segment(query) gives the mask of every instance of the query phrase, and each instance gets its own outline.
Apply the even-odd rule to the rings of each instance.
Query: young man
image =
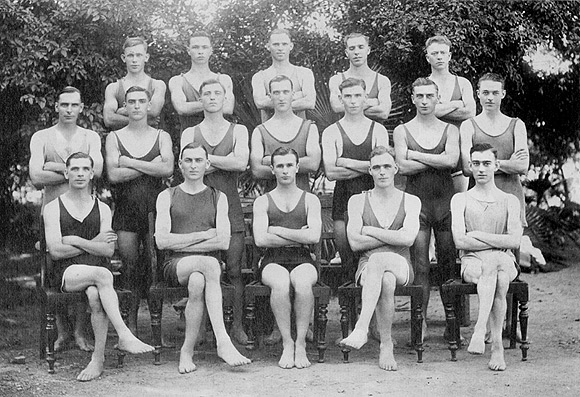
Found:
[[[210,166],[204,177],[204,183],[208,186],[217,189],[226,194],[229,206],[228,211],[231,228],[231,235],[226,262],[229,278],[235,288],[236,298],[234,304],[234,320],[232,332],[235,339],[242,344],[247,344],[247,338],[242,325],[244,285],[241,272],[241,264],[244,247],[244,238],[245,224],[237,186],[239,173],[245,171],[248,163],[249,153],[247,128],[242,125],[231,123],[224,119],[223,114],[227,90],[218,79],[211,79],[203,82],[200,87],[200,101],[203,107],[204,117],[203,121],[194,127],[185,129],[181,137],[181,149],[191,142],[203,146],[209,154]]]
[[[449,63],[451,59],[451,41],[445,36],[434,36],[427,39],[425,46],[426,58],[431,67],[431,73],[428,78],[434,81],[438,86],[440,98],[435,110],[435,115],[444,122],[453,124],[459,129],[462,122],[474,116],[476,107],[471,83],[467,79],[452,74],[449,70]],[[459,162],[457,167],[452,173],[456,193],[467,190],[467,178],[463,176],[461,162]]]
[[[298,117],[292,110],[295,85],[291,79],[284,75],[277,75],[268,82],[269,91],[268,96],[274,109],[274,115],[269,119],[254,129],[251,140],[250,166],[254,177],[263,180],[264,189],[267,193],[277,185],[271,170],[271,156],[275,149],[283,145],[296,151],[300,158],[300,169],[297,178],[297,187],[310,192],[309,179],[309,173],[317,172],[320,164],[321,152],[317,127],[311,121]]]
[[[148,123],[153,126],[158,126],[165,99],[166,86],[163,81],[154,79],[145,73],[145,65],[149,58],[146,41],[140,37],[128,37],[124,43],[121,58],[126,65],[127,74],[122,78],[114,82],[107,85],[105,93],[105,100],[103,108],[104,124],[112,130],[123,128],[129,124],[129,110],[124,106],[126,92],[129,87],[137,86],[147,90],[151,96],[150,105],[147,111]]]
[[[157,212],[155,231],[157,248],[172,251],[164,266],[164,275],[167,282],[174,285],[188,286],[189,295],[185,311],[186,326],[184,343],[180,351],[179,372],[183,374],[194,371],[196,367],[193,361],[194,347],[200,327],[205,303],[216,338],[218,356],[232,366],[249,364],[250,360],[240,354],[235,348],[226,332],[223,320],[222,295],[220,283],[221,269],[219,258],[220,251],[229,249],[230,226],[227,214],[228,202],[225,194],[203,183],[204,175],[211,165],[205,147],[191,142],[182,149],[179,164],[184,179],[184,183],[159,193],[156,206]]]
[[[156,197],[163,188],[162,178],[172,176],[174,160],[171,139],[167,132],[150,127],[147,123],[147,115],[151,105],[149,92],[141,87],[134,86],[128,89],[125,98],[126,107],[130,123],[125,127],[108,135],[106,142],[106,162],[109,181],[113,184],[115,204],[113,227],[118,236],[118,248],[123,264],[122,278],[125,286],[133,292],[133,299],[129,323],[131,329],[136,335],[137,327],[137,315],[140,298],[147,288],[150,271],[145,260],[139,260],[139,250],[141,242],[145,250],[148,230],[148,213],[154,211]]]
[[[353,78],[360,79],[365,81],[367,97],[364,107],[364,114],[373,120],[382,121],[388,118],[392,106],[391,97],[391,82],[387,77],[372,70],[368,65],[368,56],[370,52],[369,39],[367,36],[360,33],[351,33],[345,37],[344,41],[345,47],[345,53],[349,61],[349,69],[330,78],[329,82],[331,107],[337,113],[345,113],[345,107],[341,99],[340,84],[348,78]]]
[[[351,197],[348,204],[348,220],[347,233],[350,244],[353,250],[362,252],[355,277],[358,283],[362,285],[362,310],[353,332],[339,343],[359,350],[366,342],[372,315],[376,310],[378,332],[380,336],[380,346],[379,367],[390,372],[398,369],[393,353],[393,343],[391,335],[391,328],[395,312],[394,301],[394,292],[397,285],[407,285],[413,283],[414,275],[411,264],[409,247],[413,244],[419,230],[419,215],[421,208],[421,202],[417,197],[403,192],[394,187],[394,177],[398,170],[395,160],[395,149],[378,146],[371,152],[369,172],[373,178],[374,184],[373,189]]]
[[[44,188],[43,195],[42,208],[69,189],[69,184],[65,177],[66,166],[65,161],[72,153],[81,152],[88,154],[94,161],[93,173],[96,178],[100,178],[103,167],[103,158],[101,154],[101,138],[96,132],[85,129],[77,125],[78,118],[83,109],[83,105],[80,91],[76,87],[67,86],[59,93],[55,109],[58,114],[58,120],[57,124],[47,129],[40,130],[33,135],[30,142],[30,150],[29,171],[32,182],[38,188]],[[75,342],[80,349],[86,351],[91,351],[93,348],[84,335],[84,321],[86,317],[84,305],[77,312],[74,334]],[[55,350],[58,351],[62,349],[70,336],[68,326],[63,323],[63,312],[56,316],[58,337],[55,343]]]
[[[369,156],[372,150],[378,146],[388,146],[388,133],[384,127],[365,116],[364,112],[367,98],[365,80],[349,78],[339,84],[340,99],[345,111],[344,117],[336,123],[331,125],[324,130],[322,137],[323,159],[326,176],[329,180],[336,180],[333,197],[332,217],[334,222],[334,234],[344,269],[350,271],[354,264],[351,250],[347,241],[345,219],[348,201],[352,195],[360,193],[373,187],[372,177],[368,174]]]
[[[169,88],[171,95],[171,101],[175,110],[178,113],[182,132],[187,128],[192,127],[202,122],[204,115],[204,107],[201,100],[201,93],[198,89],[204,81],[214,79],[224,86],[225,90],[223,109],[223,113],[230,115],[233,113],[235,102],[233,91],[233,84],[231,78],[226,74],[215,73],[209,69],[209,61],[213,50],[210,36],[206,32],[198,31],[193,33],[189,40],[188,52],[191,58],[191,66],[189,71],[173,77],[169,81]]]
[[[518,118],[509,117],[501,112],[501,102],[506,95],[505,80],[499,75],[492,73],[486,73],[479,79],[477,92],[483,111],[478,115],[461,125],[461,157],[465,175],[473,176],[469,164],[469,155],[471,147],[478,143],[487,143],[498,149],[497,156],[499,167],[495,176],[495,185],[502,191],[512,194],[518,198],[520,205],[520,216],[523,227],[527,226],[525,215],[525,199],[519,175],[525,174],[529,166],[529,153],[527,143],[527,132],[525,124]]]
[[[411,250],[416,276],[416,283],[423,286],[424,291],[423,310],[424,316],[423,337],[426,338],[426,316],[430,290],[429,279],[430,262],[429,247],[432,228],[435,236],[440,283],[444,282],[453,276],[455,264],[455,249],[451,232],[450,200],[455,192],[450,171],[457,163],[459,156],[458,130],[454,125],[446,123],[438,119],[435,114],[436,105],[439,101],[438,87],[431,79],[419,78],[412,85],[412,99],[417,111],[416,116],[409,122],[399,126],[394,131],[394,144],[400,173],[407,176],[406,192],[418,196],[422,203],[420,218],[420,230]]]
[[[95,342],[94,351],[90,362],[76,379],[80,381],[89,381],[100,376],[103,372],[105,357],[104,353],[109,319],[119,336],[118,348],[133,353],[143,353],[152,351],[153,347],[143,343],[134,336],[123,322],[119,311],[117,295],[113,288],[113,275],[107,267],[108,263],[107,259],[114,254],[114,243],[117,237],[111,228],[111,213],[109,207],[92,196],[90,183],[94,176],[93,159],[87,154],[78,152],[72,154],[66,161],[65,177],[68,181],[69,187],[68,191],[46,205],[44,213],[45,233],[48,251],[54,261],[52,284],[61,285],[62,292],[72,292],[85,291],[89,302]]]
[[[262,282],[271,288],[270,303],[279,329],[282,336],[283,352],[278,364],[282,368],[305,368],[311,365],[306,354],[306,336],[310,318],[315,303],[312,289],[318,278],[317,270],[307,245],[318,243],[321,235],[321,204],[316,196],[297,187],[296,181],[299,165],[299,155],[291,148],[278,148],[271,155],[271,169],[276,178],[277,184],[274,190],[256,199],[253,208],[253,229],[255,244],[267,249],[261,261],[260,273]],[[291,314],[293,307],[296,320],[296,340],[291,339]],[[294,289],[294,305],[290,299],[290,288]]]
[[[281,75],[287,76],[292,81],[293,89],[292,96],[288,99],[291,110],[303,119],[306,119],[306,110],[315,108],[316,96],[314,75],[310,69],[303,67],[291,64],[289,57],[293,47],[293,43],[289,31],[282,29],[274,29],[270,34],[269,40],[266,46],[271,55],[272,65],[266,69],[258,72],[252,76],[252,85],[254,102],[261,113],[261,119],[263,123],[273,116],[275,109],[273,98],[269,95],[271,91],[270,82],[274,77]]]
[[[509,283],[517,277],[518,271],[512,250],[519,249],[523,229],[520,220],[520,205],[516,197],[497,188],[494,181],[495,174],[500,168],[495,149],[487,143],[473,145],[470,150],[471,158],[468,166],[475,180],[475,186],[466,192],[456,194],[451,202],[453,236],[456,246],[460,251],[462,276],[465,281],[477,284],[479,303],[478,317],[468,349],[471,354],[483,354],[485,350],[486,325],[489,319],[491,331],[491,357],[488,366],[491,370],[502,371],[506,368],[502,338],[503,321],[506,314],[506,299]]]

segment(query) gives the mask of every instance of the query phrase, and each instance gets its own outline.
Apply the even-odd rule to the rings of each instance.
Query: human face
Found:
[[[71,160],[69,165],[65,171],[65,178],[68,179],[70,187],[76,189],[83,189],[87,187],[92,179],[93,179],[94,173],[93,167],[91,165],[91,160],[87,158],[77,158]]]
[[[451,54],[449,46],[445,44],[441,43],[432,43],[427,49],[426,57],[427,61],[433,69],[444,70],[448,69],[449,65],[449,62],[451,58]]]
[[[295,179],[298,172],[299,167],[297,163],[296,158],[292,153],[281,156],[275,156],[272,166],[272,172],[276,178],[278,184],[286,185],[295,184]]]
[[[150,106],[150,101],[145,92],[141,91],[131,92],[126,96],[125,107],[127,109],[129,120],[140,120],[147,117],[147,112]]]
[[[79,115],[83,108],[83,103],[82,105],[80,94],[74,92],[70,93],[64,93],[59,96],[57,104],[55,106],[56,111],[58,112],[59,118],[59,123],[70,124],[76,124]]]
[[[273,59],[277,61],[285,61],[289,59],[289,54],[293,48],[293,44],[290,38],[287,34],[283,33],[278,33],[271,36],[267,45],[267,48],[270,52]]]
[[[212,53],[212,48],[210,40],[208,37],[192,37],[190,40],[188,51],[191,57],[192,62],[198,64],[207,64]]]
[[[355,37],[348,40],[345,51],[346,56],[349,58],[350,63],[354,66],[359,66],[363,65],[367,63],[367,59],[370,52],[369,45],[364,37]]]
[[[128,47],[124,49],[124,52],[121,57],[124,62],[125,62],[128,72],[134,73],[138,73],[144,70],[145,63],[149,60],[149,56],[143,44],[139,44],[132,47]]]
[[[344,88],[341,93],[341,100],[344,106],[345,112],[351,115],[355,115],[360,114],[364,111],[367,94],[361,85],[357,85],[350,87]]]
[[[202,148],[198,147],[197,148],[187,149],[183,152],[182,157],[179,162],[179,165],[182,173],[185,180],[192,181],[198,180],[203,178],[210,164],[209,160],[206,157],[205,151]]]
[[[292,103],[293,91],[291,82],[287,80],[271,83],[271,88],[270,97],[272,101],[275,111],[287,111],[292,109]]]
[[[394,177],[398,170],[398,167],[393,157],[389,153],[385,153],[374,157],[370,160],[369,173],[373,178],[375,187],[379,187],[383,188],[393,186],[394,184]]]
[[[204,86],[201,94],[200,100],[202,103],[204,110],[211,113],[219,112],[223,108],[224,98],[225,95],[224,90],[220,84],[215,83],[213,84],[209,84]]]
[[[412,100],[417,109],[417,114],[428,115],[434,112],[436,104],[438,103],[439,99],[437,88],[435,85],[426,85],[422,86],[418,86],[413,88]]]
[[[477,91],[480,102],[484,110],[499,110],[502,99],[506,96],[506,91],[502,87],[502,83],[494,81],[486,80],[482,80],[479,85],[479,89]]]
[[[494,180],[494,174],[499,168],[495,154],[490,150],[482,152],[476,152],[472,153],[470,163],[469,161],[469,166],[476,183],[479,185],[486,184]]]

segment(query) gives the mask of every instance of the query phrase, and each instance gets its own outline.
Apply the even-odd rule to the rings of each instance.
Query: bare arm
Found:
[[[395,128],[393,135],[394,147],[395,149],[397,162],[401,175],[413,175],[426,170],[430,168],[427,165],[415,160],[411,160],[406,157],[409,150],[406,139],[406,132],[403,126],[400,125]]]
[[[362,233],[363,225],[362,214],[364,206],[364,194],[358,194],[350,197],[348,204],[348,212],[347,235],[349,244],[353,251],[365,251],[382,246],[384,243],[375,237]]]
[[[230,76],[226,74],[219,74],[218,79],[225,87],[225,95],[223,107],[223,113],[229,115],[233,114],[234,109],[235,105],[235,98],[233,90],[233,84],[232,80]]]
[[[96,132],[90,131],[89,134],[89,154],[93,160],[94,164],[93,168],[95,177],[100,178],[102,174],[103,168],[103,159],[101,147],[101,138]]]
[[[369,107],[365,109],[364,113],[368,116],[376,119],[385,120],[388,118],[392,106],[391,95],[391,83],[389,79],[385,76],[379,74],[378,79],[378,98],[367,98],[367,103]]]
[[[452,198],[451,202],[452,224],[452,233],[456,248],[471,251],[479,251],[493,248],[492,246],[468,235],[466,231],[465,221],[465,217],[464,215],[466,206],[465,197],[465,193],[457,193]]]
[[[444,153],[438,154],[425,153],[408,149],[407,153],[407,159],[418,161],[433,168],[440,169],[446,169],[455,167],[458,163],[460,150],[459,147],[459,133],[455,125],[449,124],[447,128],[447,136]]]
[[[316,99],[315,82],[313,73],[310,69],[297,67],[298,72],[302,80],[302,91],[295,92],[292,102],[292,109],[295,111],[299,111],[313,109],[315,108]]]
[[[271,100],[266,91],[264,77],[264,71],[260,71],[253,75],[252,80],[253,97],[255,105],[259,109],[273,109],[273,105]]]
[[[111,223],[112,222],[111,211],[107,205],[99,202],[100,216],[100,230],[99,234],[89,241],[85,239],[74,235],[62,237],[62,243],[70,245],[80,249],[92,255],[104,257],[112,257],[115,249],[115,241],[118,239],[116,233],[112,230]]]
[[[144,174],[139,171],[132,168],[121,167],[119,163],[120,157],[120,153],[117,142],[117,139],[114,132],[108,134],[106,141],[106,150],[105,159],[109,181],[113,184],[126,182],[134,179]]]
[[[267,211],[268,207],[268,201],[267,196],[260,196],[255,201],[253,207],[253,220],[252,225],[255,245],[259,247],[270,248],[283,247],[288,246],[297,245],[296,241],[289,240],[270,232],[268,224],[269,222]]]
[[[296,243],[303,244],[316,244],[320,239],[322,227],[321,212],[321,205],[319,200],[315,195],[307,193],[305,198],[307,214],[307,227],[302,229],[291,229],[278,226],[269,226],[267,230],[268,233],[276,235],[286,240],[290,240]]]
[[[311,124],[310,127],[306,143],[306,156],[300,158],[299,161],[300,166],[298,171],[301,173],[317,172],[320,166],[321,156],[321,149],[319,143],[319,137],[318,130],[315,124]]]
[[[476,105],[473,93],[473,89],[471,83],[466,79],[462,77],[458,78],[461,91],[462,100],[456,100],[443,104],[436,104],[435,115],[439,118],[444,116],[445,118],[456,121],[463,121],[475,116],[476,109]]]
[[[118,81],[110,84],[106,87],[105,95],[105,99],[103,107],[103,116],[105,125],[112,129],[120,129],[128,124],[128,117],[124,108],[124,104],[118,103],[115,95],[118,88]]]
[[[252,133],[251,142],[250,162],[250,166],[252,171],[252,175],[257,179],[274,179],[271,168],[267,165],[263,165],[264,151],[264,147],[262,139],[262,135],[259,127],[256,127]]]
[[[169,83],[170,95],[172,104],[177,113],[182,116],[201,114],[203,114],[203,106],[201,101],[188,101],[182,87],[184,77],[180,75],[171,77]]]
[[[65,182],[64,173],[64,167],[61,172],[56,170],[56,162],[55,165],[54,170],[50,170],[48,166],[45,170],[44,153],[44,147],[45,143],[43,137],[41,137],[42,131],[33,135],[30,142],[30,149],[29,172],[31,180],[35,187],[40,188],[44,187],[46,185],[53,185]]]
[[[248,134],[247,128],[242,125],[236,125],[233,132],[234,138],[233,146],[233,151],[226,156],[209,155],[209,159],[213,167],[227,171],[238,171],[242,172],[246,170],[249,157]]]
[[[463,174],[468,177],[472,175],[471,171],[469,167],[470,157],[470,151],[473,145],[473,137],[474,131],[473,124],[470,120],[461,124],[460,130],[461,140],[460,138],[461,150],[461,159]]]
[[[172,143],[169,134],[162,130],[159,137],[160,155],[152,161],[147,161],[130,158],[126,156],[120,156],[118,161],[119,167],[133,169],[138,171],[143,174],[149,175],[155,177],[168,177],[172,175],[173,171],[174,157],[173,158]]]
[[[322,136],[322,147],[323,149],[322,154],[325,173],[326,177],[330,180],[339,180],[352,179],[361,175],[362,173],[338,164],[339,157],[342,153],[342,144],[340,135],[337,126],[334,124],[325,129]],[[366,172],[368,172],[368,167]]]
[[[339,157],[336,162],[336,166],[341,166],[357,172],[360,174],[367,174],[369,171],[370,161],[366,160],[358,160]],[[378,146],[389,146],[389,139],[387,130],[380,124],[376,123],[373,132],[372,141],[372,145],[373,149]]]
[[[164,105],[165,101],[166,87],[165,83],[161,80],[152,79],[152,85],[153,91],[150,102],[150,106],[148,110],[148,120],[155,120],[160,114]]]
[[[339,86],[342,79],[340,75],[336,74],[330,78],[329,83],[330,97],[329,97],[332,110],[336,113],[344,113],[344,106],[340,98],[340,93]]]
[[[74,257],[85,252],[81,249],[68,244],[63,244],[60,223],[60,210],[58,200],[53,200],[45,206],[43,214],[45,228],[44,232],[48,251],[53,260],[60,260]]]
[[[476,239],[494,248],[501,249],[516,249],[520,247],[523,230],[520,217],[520,207],[519,200],[511,194],[508,199],[508,209],[507,234],[495,234],[478,231],[473,231],[466,233],[470,237]]]
[[[514,151],[509,160],[500,160],[500,166],[499,171],[508,174],[519,174],[521,175],[526,173],[529,167],[529,154],[527,142],[527,131],[523,122],[518,119],[515,126],[514,135]]]
[[[381,241],[383,244],[387,244],[410,247],[414,242],[417,236],[419,229],[419,216],[421,208],[421,202],[418,197],[411,195],[406,195],[405,202],[405,217],[402,228],[395,230],[390,230],[386,228],[381,228],[369,226],[362,227],[361,234],[369,236]]]

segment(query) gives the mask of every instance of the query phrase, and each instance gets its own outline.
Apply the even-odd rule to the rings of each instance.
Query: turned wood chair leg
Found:
[[[417,362],[422,364],[423,360],[422,356],[424,349],[422,339],[423,339],[422,330],[423,315],[422,314],[422,297],[417,297],[411,296],[411,332],[412,344],[416,350],[417,356]]]
[[[255,302],[253,297],[247,298],[248,302],[246,308],[246,318],[247,328],[246,332],[248,340],[247,339],[246,350],[253,350],[256,348],[255,329],[256,316],[255,313]]]
[[[324,360],[324,357],[326,349],[326,339],[327,315],[328,310],[326,304],[320,304],[318,311],[318,325],[319,329],[317,333],[317,347],[319,355],[318,362],[323,364]]]
[[[47,339],[46,360],[49,367],[48,371],[51,375],[55,373],[54,366],[56,361],[54,348],[55,342],[57,338],[57,334],[55,312],[54,308],[48,308],[46,315],[46,335]]]
[[[162,343],[161,326],[162,314],[163,298],[150,298],[150,314],[151,318],[152,338],[153,344],[155,349],[153,353],[154,355],[154,365],[160,365],[160,358]]]
[[[522,352],[522,361],[527,361],[527,354],[529,347],[529,343],[527,338],[528,328],[528,300],[520,300],[519,305],[520,312],[519,317],[521,333],[521,344],[520,348]]]

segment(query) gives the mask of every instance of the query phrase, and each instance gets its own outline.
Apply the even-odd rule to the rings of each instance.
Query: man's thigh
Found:
[[[108,276],[112,277],[110,270],[104,267],[79,264],[69,265],[64,271],[62,278],[61,290],[64,292],[77,292],[86,290],[90,286],[95,285],[98,280]]]
[[[180,259],[176,262],[175,269],[177,279],[180,285],[188,285],[189,277],[193,272],[199,272],[205,275],[207,283],[207,275],[209,271],[221,272],[221,266],[217,259],[211,256],[195,255],[190,256],[187,256]]]
[[[308,286],[312,287],[317,282],[318,278],[318,273],[315,266],[310,263],[304,263],[295,267],[290,273],[290,278],[293,286]]]
[[[392,252],[378,252],[372,254],[369,258],[366,269],[374,263],[380,264],[384,264],[385,270],[391,273],[395,276],[397,285],[407,285],[413,282],[414,278],[414,274],[411,266],[405,258],[399,254]]]
[[[244,232],[234,232],[231,236],[230,241],[230,245],[227,251],[226,267],[229,277],[241,277],[241,272],[242,260],[244,248]]]
[[[266,285],[273,289],[278,288],[285,288],[289,287],[290,281],[290,274],[288,270],[283,266],[276,263],[272,262],[264,265],[261,270],[261,281]]]

